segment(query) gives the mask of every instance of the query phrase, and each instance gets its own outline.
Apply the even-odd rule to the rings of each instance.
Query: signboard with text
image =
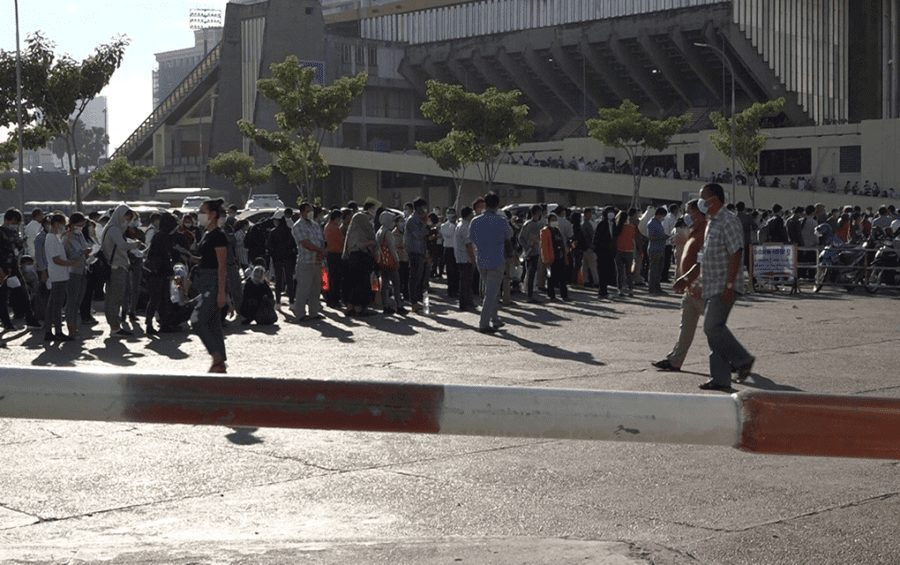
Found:
[[[762,244],[751,246],[751,274],[754,278],[757,285],[762,286],[785,284],[795,285],[797,281],[797,249],[795,245],[781,244]]]

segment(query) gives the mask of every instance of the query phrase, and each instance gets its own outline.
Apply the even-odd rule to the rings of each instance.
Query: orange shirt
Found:
[[[622,230],[617,239],[616,243],[617,251],[622,252],[633,252],[635,245],[636,226],[628,221],[622,228]]]
[[[326,252],[331,253],[343,253],[345,235],[340,228],[340,224],[329,222],[324,229],[324,233],[326,244]]]

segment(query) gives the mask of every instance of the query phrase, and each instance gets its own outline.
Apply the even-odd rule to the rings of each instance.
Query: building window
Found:
[[[684,161],[683,172],[687,172],[692,171],[699,173],[700,169],[700,153],[689,153],[684,155]]]
[[[760,175],[765,176],[788,175],[807,175],[811,173],[811,148],[799,149],[769,150],[760,152]]]
[[[861,172],[861,146],[855,145],[857,146],[844,146],[840,147],[840,173],[857,173]]]

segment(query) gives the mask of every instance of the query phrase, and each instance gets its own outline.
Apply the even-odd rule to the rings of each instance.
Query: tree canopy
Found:
[[[101,194],[108,195],[114,192],[124,194],[140,188],[144,182],[156,176],[157,170],[153,167],[132,165],[122,156],[109,162],[92,173],[97,189]]]
[[[652,119],[640,113],[638,106],[626,98],[619,107],[599,108],[597,117],[586,121],[588,134],[605,145],[624,150],[629,159],[634,181],[633,188],[632,206],[636,206],[640,195],[640,184],[644,159],[648,150],[664,151],[669,145],[671,138],[687,124],[691,116],[686,114],[661,120]]]
[[[315,69],[301,64],[293,54],[280,63],[273,63],[270,67],[272,78],[260,79],[257,83],[259,92],[277,104],[280,110],[275,116],[277,130],[265,130],[246,120],[239,121],[238,126],[242,134],[258,146],[272,154],[273,165],[288,178],[291,183],[297,186],[302,196],[308,196],[315,179],[326,177],[329,172],[328,166],[320,152],[325,133],[336,130],[349,114],[354,99],[361,95],[369,79],[365,72],[352,77],[341,77],[329,85],[315,84]]]
[[[256,168],[253,158],[239,150],[233,150],[219,155],[209,161],[209,170],[215,174],[225,177],[239,188],[247,191],[251,196],[253,188],[268,181],[272,173],[272,165]]]
[[[717,151],[726,156],[731,157],[731,149],[732,119],[735,127],[735,157],[748,176],[751,205],[755,207],[755,179],[759,171],[759,155],[766,145],[768,137],[760,133],[762,119],[779,113],[783,110],[785,103],[784,97],[762,103],[758,102],[738,113],[732,118],[724,117],[720,112],[712,112],[710,117],[715,129],[710,138]]]
[[[492,87],[479,94],[466,91],[461,85],[429,80],[426,85],[426,98],[421,107],[423,115],[438,125],[447,127],[449,131],[442,140],[425,144],[417,144],[417,148],[434,160],[443,170],[456,171],[471,163],[475,164],[483,181],[488,188],[493,184],[504,153],[531,138],[535,124],[528,118],[529,106],[518,103],[522,93],[517,90],[501,91]]]

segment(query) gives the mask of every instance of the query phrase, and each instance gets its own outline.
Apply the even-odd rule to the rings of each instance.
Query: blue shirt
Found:
[[[428,227],[416,213],[415,213],[407,219],[404,231],[404,245],[408,254],[415,254],[426,255],[426,239],[428,235]]]
[[[499,269],[505,265],[505,255],[504,251],[505,241],[512,236],[512,230],[505,216],[499,215],[496,210],[487,209],[484,213],[471,221],[469,232],[470,239],[476,248],[476,256],[477,266],[482,269]]]
[[[660,253],[664,252],[668,238],[662,223],[655,217],[650,220],[647,226],[649,241],[648,251],[652,253]]]

